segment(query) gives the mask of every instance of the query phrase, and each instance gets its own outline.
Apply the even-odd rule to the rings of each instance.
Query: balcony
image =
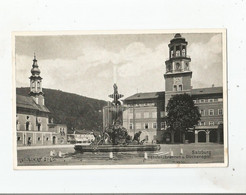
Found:
[[[173,73],[186,72],[191,70],[189,69],[180,69],[176,70],[175,68],[175,70],[171,69],[172,70],[167,70],[166,73]]]
[[[187,58],[191,58],[189,57],[191,56],[183,54],[181,55],[175,55],[177,56],[173,55],[172,54],[171,58],[166,58],[166,62],[167,61],[171,59]]]

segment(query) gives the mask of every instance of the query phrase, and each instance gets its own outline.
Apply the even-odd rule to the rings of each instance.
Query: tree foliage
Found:
[[[167,106],[167,125],[170,126],[171,130],[184,132],[191,128],[195,126],[193,125],[197,125],[198,121],[199,121],[201,116],[199,112],[198,107],[194,105],[194,103],[190,95],[186,94],[179,94],[170,98],[170,99]]]
[[[43,91],[45,95],[45,104],[51,113],[51,117],[54,119],[54,123],[59,123],[66,124],[68,128],[69,133],[73,133],[73,130],[78,129],[76,130],[82,129],[98,131],[102,131],[103,123],[103,111],[102,113],[103,106],[107,105],[106,101],[94,99],[79,95],[65,92],[58,90],[49,89],[43,88]],[[31,88],[26,87],[24,88],[17,88],[16,91],[17,94],[27,96]]]

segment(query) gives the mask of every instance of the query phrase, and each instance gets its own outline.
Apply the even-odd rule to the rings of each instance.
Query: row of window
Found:
[[[152,129],[150,128],[154,129],[157,129],[157,123],[155,122],[151,123],[143,123],[143,128],[146,129]],[[136,129],[142,129],[142,123],[136,123]],[[165,122],[161,122],[161,129],[164,130],[165,128]],[[130,123],[129,125],[129,129],[134,129],[133,123]]]
[[[144,112],[143,114],[143,118],[157,118],[157,112]],[[142,117],[142,113],[140,112],[136,112],[135,114],[135,118],[137,119],[141,119]],[[160,112],[160,117],[163,118],[165,117],[165,112],[163,111]],[[129,113],[129,119],[133,119],[133,113]]]
[[[17,139],[17,141],[21,141],[22,140],[20,136],[18,136]],[[41,141],[41,137],[37,137],[37,141]],[[31,141],[33,139],[30,137],[28,137],[28,141]],[[49,137],[46,137],[46,140],[44,137],[44,140],[49,141]]]
[[[223,98],[217,98],[213,99],[205,99],[193,100],[195,104],[196,103],[207,103],[218,102],[222,102],[223,100]]]
[[[173,91],[182,91],[182,85],[178,85],[177,87],[177,85],[173,85]]]
[[[215,115],[214,109],[208,109],[208,115],[211,116]],[[206,116],[206,111],[203,109],[201,109],[200,112],[201,116]],[[223,115],[223,110],[222,109],[218,109],[218,113],[217,114],[219,115]]]
[[[150,112],[144,112],[143,114],[143,118],[157,118],[157,112],[152,112],[150,115]],[[142,113],[140,112],[136,112],[135,114],[135,118],[138,119],[142,118]],[[129,115],[129,119],[133,119],[133,113],[130,113]]]
[[[206,124],[206,122],[204,121],[200,121],[198,124],[198,126],[205,126]],[[215,125],[215,122],[213,121],[209,121],[208,125],[211,126]],[[224,124],[222,123],[224,122],[220,121],[216,124],[220,125],[218,124]]]
[[[185,63],[185,65],[183,69],[182,68],[180,63],[176,63],[174,68],[175,72],[180,72],[184,70],[185,71],[189,71],[189,64],[187,63]],[[172,66],[170,63],[167,67],[167,71],[166,69],[167,72],[172,72],[173,70]]]
[[[25,124],[25,129],[26,131],[30,131],[32,128],[32,123],[29,121],[28,120]],[[42,124],[39,123],[37,124],[36,125],[38,129],[36,130],[41,131],[42,131]],[[16,128],[18,132],[20,129],[20,124],[18,120],[16,123]]]
[[[150,106],[156,106],[156,104],[154,103],[140,103],[138,104],[127,104],[127,106],[133,106],[137,107]]]

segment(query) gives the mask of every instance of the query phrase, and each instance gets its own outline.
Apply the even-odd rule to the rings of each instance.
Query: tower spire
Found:
[[[165,108],[167,105],[168,101],[171,97],[173,95],[184,93],[191,93],[191,84],[192,72],[190,69],[190,65],[191,59],[187,54],[187,47],[188,43],[184,37],[182,37],[180,33],[176,33],[172,39],[170,41],[169,46],[168,44],[169,50],[169,58],[165,61],[166,67],[166,73],[164,74],[165,82]]]
[[[37,104],[44,105],[44,99],[43,95],[44,95],[42,91],[42,77],[40,76],[40,72],[41,73],[37,63],[36,55],[34,52],[33,65],[32,63],[31,76],[29,77],[30,81],[30,91],[29,95],[32,96]]]

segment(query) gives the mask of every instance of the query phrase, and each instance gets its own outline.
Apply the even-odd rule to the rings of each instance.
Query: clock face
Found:
[[[182,84],[182,77],[174,77],[174,83],[175,85],[179,85]]]

